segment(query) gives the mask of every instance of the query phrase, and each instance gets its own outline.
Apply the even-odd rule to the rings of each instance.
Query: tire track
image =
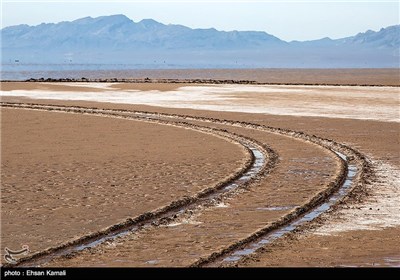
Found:
[[[29,104],[0,103],[1,107],[7,108],[33,110],[92,115],[104,117],[120,118],[130,120],[138,120],[147,122],[186,128],[216,136],[235,143],[242,146],[247,152],[249,159],[241,169],[225,181],[213,187],[208,188],[190,197],[185,197],[179,200],[174,201],[170,204],[154,211],[145,213],[137,217],[128,219],[122,223],[111,226],[105,230],[84,236],[78,239],[34,254],[28,257],[19,259],[17,263],[13,265],[5,264],[4,267],[13,266],[31,266],[43,264],[54,258],[70,254],[73,252],[96,246],[108,240],[119,237],[147,226],[156,226],[161,224],[170,223],[191,212],[196,208],[200,207],[205,208],[216,204],[221,200],[222,196],[227,197],[234,194],[238,189],[246,187],[262,172],[268,169],[272,169],[275,163],[276,155],[271,149],[249,138],[225,131],[181,122],[166,121],[146,116],[128,116],[113,112],[105,112],[101,110],[93,110],[89,108],[79,108],[52,106],[45,106]]]
[[[77,110],[81,110],[85,113],[99,113],[126,118],[134,116],[144,120],[152,121],[155,119],[159,121],[174,120],[184,120],[173,124],[188,126],[195,124],[188,122],[196,122],[225,125],[230,126],[263,131],[293,138],[303,141],[315,144],[329,151],[337,158],[341,161],[341,169],[338,177],[333,180],[325,190],[316,195],[305,204],[298,207],[291,212],[272,224],[235,243],[193,263],[192,266],[200,266],[209,265],[216,261],[233,252],[239,250],[244,246],[255,242],[267,234],[273,231],[283,227],[300,218],[324,202],[336,192],[343,184],[348,176],[348,164],[350,163],[357,168],[358,174],[354,177],[354,181],[347,194],[351,196],[358,196],[362,190],[363,185],[368,181],[371,174],[371,170],[369,162],[362,154],[348,146],[338,143],[330,139],[326,139],[300,132],[239,121],[223,120],[212,118],[187,116],[187,115],[156,113],[152,112],[140,111],[88,108],[76,106],[57,106],[45,105],[25,104],[24,106],[32,106],[36,108],[40,107],[41,110],[62,110],[68,112],[73,112]],[[276,156],[267,147],[270,157],[270,165],[264,169],[271,169],[277,160]],[[22,106],[18,103],[2,103],[2,106]],[[345,155],[346,161],[340,158],[337,154],[338,152]],[[346,196],[340,199],[346,199]]]

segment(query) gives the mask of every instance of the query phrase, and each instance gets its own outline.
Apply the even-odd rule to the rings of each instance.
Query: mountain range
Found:
[[[390,26],[375,32],[370,30],[347,38],[335,39],[326,38],[310,41],[295,41],[287,42],[265,32],[253,31],[219,31],[213,28],[207,29],[194,29],[181,25],[170,24],[166,25],[149,18],[135,22],[123,15],[113,15],[94,18],[87,17],[68,22],[52,23],[44,23],[35,26],[23,25],[12,26],[1,29],[1,41],[2,63],[31,63],[42,64],[46,63],[63,64],[118,64],[133,65],[139,68],[249,68],[268,67],[291,68],[351,68],[399,67],[400,35],[400,25]]]

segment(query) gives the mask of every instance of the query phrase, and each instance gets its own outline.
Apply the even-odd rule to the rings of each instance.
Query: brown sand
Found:
[[[319,189],[316,182],[322,183],[332,175],[332,163],[326,162],[327,166],[319,166],[321,162],[304,162],[299,170],[310,170],[315,166],[318,177],[308,178],[316,189],[302,189],[300,197],[294,195],[293,190],[297,190],[294,176],[288,176],[288,171],[300,168],[288,165],[288,160],[295,158],[294,154],[304,150],[304,158],[323,157],[324,152],[309,144],[311,150],[301,149],[292,141],[286,142],[259,132],[252,132],[251,136],[272,145],[278,150],[281,162],[270,178],[271,182],[266,181],[260,182],[256,191],[243,193],[229,202],[229,208],[222,208],[202,212],[200,216],[183,226],[159,228],[131,238],[121,243],[109,244],[71,259],[55,261],[52,265],[87,265],[91,264],[104,265],[177,265],[188,264],[183,260],[171,261],[183,252],[187,255],[193,254],[192,258],[214,251],[221,237],[221,244],[229,243],[255,229],[262,224],[277,218],[276,214],[259,216],[255,211],[246,212],[244,206],[253,203],[258,204],[257,199],[268,201],[268,206],[281,200],[285,202],[302,203],[308,194],[310,195]],[[301,266],[354,265],[369,266],[377,263],[381,265],[396,265],[393,261],[384,260],[398,258],[399,227],[393,224],[391,229],[370,230],[361,230],[340,232],[335,235],[318,235],[314,233],[317,224],[312,226],[310,232],[301,232],[293,237],[286,239],[242,264],[252,266]],[[202,111],[186,109],[172,109],[133,105],[104,104],[85,102],[35,100],[34,102],[54,104],[74,104],[110,108],[124,108],[212,117],[224,119],[244,120],[278,127],[289,128],[332,139],[346,144],[357,149],[377,162],[399,168],[399,123],[360,120],[307,117],[275,116],[271,115]],[[321,225],[341,226],[341,220],[346,220],[346,214],[339,209],[333,213],[320,220]],[[167,247],[161,254],[168,256],[153,263],[154,259],[145,259],[158,250],[158,243]],[[211,230],[213,224],[217,225],[215,229],[218,238],[201,234],[203,226]],[[372,220],[377,219],[374,215],[378,210],[364,209],[361,201],[360,211]],[[370,197],[378,201],[382,198],[372,190],[378,185],[372,185],[369,189]],[[147,253],[132,260],[129,255],[133,252],[139,253],[142,251]],[[26,101],[29,99],[9,98],[4,97],[3,101]],[[285,184],[281,183],[288,179],[291,187],[280,190]],[[357,205],[358,202],[349,201],[345,207]],[[304,178],[298,178],[298,184],[304,186]],[[356,105],[358,100],[354,98],[347,101]],[[231,230],[234,236],[226,236],[227,230]],[[326,179],[318,172],[328,172]],[[386,193],[389,205],[392,195]],[[193,239],[193,233],[199,231],[199,236]],[[162,237],[178,237],[171,240]],[[119,258],[126,263],[116,262]],[[263,189],[263,184],[267,187],[272,189]],[[297,148],[289,148],[291,144]],[[351,248],[351,254],[347,248]],[[95,254],[91,258],[90,253]]]
[[[57,83],[45,82],[41,83],[37,82],[4,82],[0,84],[0,90],[4,91],[19,90],[33,90],[56,91],[64,91],[95,92],[102,92],[104,89],[90,87],[90,84],[86,83]],[[137,84],[131,83],[114,83],[110,86],[112,89],[127,90],[136,90],[147,91],[151,90],[168,91],[174,90],[188,84],[169,84],[165,83],[160,86],[160,84],[148,83],[141,83]]]
[[[107,243],[94,249],[76,255],[72,258],[57,260],[48,264],[50,266],[173,266],[187,266],[194,262],[200,257],[206,257],[217,249],[221,248],[246,237],[250,234],[276,220],[296,207],[303,204],[319,191],[323,190],[336,174],[339,165],[331,154],[314,145],[282,136],[244,129],[233,129],[226,126],[216,126],[237,133],[241,133],[268,145],[279,154],[281,159],[278,166],[262,181],[252,186],[250,191],[228,199],[219,207],[210,208],[195,215],[186,220],[167,226],[156,227],[117,240],[111,244]],[[269,210],[275,207],[283,207],[283,210]],[[114,254],[118,250],[118,257]]]
[[[269,247],[260,253],[240,264],[240,266],[249,267],[264,267],[268,266],[291,267],[306,267],[311,266],[323,267],[332,266],[336,267],[341,266],[354,266],[358,267],[373,266],[386,266],[398,267],[400,264],[400,253],[398,249],[398,245],[400,238],[400,227],[372,231],[364,230],[353,231],[341,233],[339,236],[320,236],[310,234],[306,236],[299,234],[290,238],[284,239]]]
[[[65,91],[72,90],[81,91],[85,91],[89,90],[87,87],[83,86],[73,86],[60,83],[59,84],[55,83],[35,83],[17,82],[7,83],[9,82],[5,82],[1,83],[1,90],[3,91],[18,90],[29,90],[36,89],[34,90],[56,91]],[[101,89],[91,88],[90,91],[93,91],[98,92],[102,91]]]
[[[184,196],[190,195],[221,181],[242,166],[246,157],[241,147],[220,138],[186,129],[140,122],[97,117],[2,108],[2,135],[1,190],[2,218],[1,245],[17,251],[23,244],[28,244],[33,253],[117,223],[168,204],[172,201]]]

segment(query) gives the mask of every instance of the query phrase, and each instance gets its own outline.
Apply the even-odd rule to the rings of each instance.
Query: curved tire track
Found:
[[[270,169],[274,167],[276,156],[274,151],[252,139],[222,130],[190,124],[183,122],[165,121],[148,117],[130,116],[96,110],[67,107],[34,105],[30,104],[0,103],[1,107],[8,108],[58,112],[81,114],[88,114],[96,116],[118,118],[130,120],[141,121],[186,128],[216,136],[235,143],[242,146],[246,151],[249,158],[242,168],[237,172],[233,174],[226,180],[212,187],[203,190],[192,196],[173,201],[168,205],[150,212],[144,213],[134,218],[128,218],[125,222],[114,225],[102,231],[87,235],[67,243],[62,244],[34,254],[25,258],[21,258],[16,264],[11,265],[7,264],[3,265],[4,267],[34,265],[45,262],[55,257],[66,255],[78,250],[96,245],[118,235],[122,235],[126,232],[134,230],[147,225],[153,225],[164,224],[177,219],[184,213],[181,211],[187,211],[200,205],[204,207],[210,206],[218,202],[223,195],[225,197],[234,194],[237,189],[247,187],[256,177],[260,173]],[[266,156],[269,160],[268,162],[264,161]],[[258,152],[258,158],[254,155]],[[230,188],[227,188],[231,185],[235,185]]]
[[[371,172],[370,164],[366,157],[354,149],[343,144],[338,143],[332,140],[291,130],[278,128],[246,122],[219,119],[175,114],[156,113],[152,112],[124,110],[89,108],[77,106],[59,106],[28,104],[23,105],[24,106],[42,107],[41,109],[50,111],[55,110],[60,110],[70,112],[80,110],[86,113],[91,113],[95,112],[120,117],[124,115],[125,117],[134,116],[144,119],[158,119],[158,121],[173,120],[181,119],[179,120],[207,123],[211,123],[258,130],[281,135],[298,139],[315,144],[331,152],[334,156],[339,157],[333,152],[341,152],[347,156],[347,162],[341,160],[341,169],[338,176],[329,184],[327,188],[316,195],[306,203],[298,207],[291,212],[272,224],[229,246],[211,254],[207,257],[203,258],[192,264],[192,266],[201,266],[208,265],[235,250],[258,239],[262,236],[272,231],[282,227],[295,220],[316,207],[325,201],[336,191],[341,187],[346,177],[348,162],[352,162],[357,165],[358,174],[348,194],[351,196],[357,196],[358,192],[369,179]],[[276,161],[276,156],[267,148],[270,158],[269,166],[267,166],[263,169],[268,170],[273,167]],[[18,103],[2,103],[2,106],[8,107],[22,106]],[[175,125],[191,126],[194,125],[182,121],[174,122]]]

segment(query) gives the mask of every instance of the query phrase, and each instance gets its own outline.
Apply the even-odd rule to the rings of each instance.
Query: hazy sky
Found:
[[[137,1],[133,0],[117,1],[88,0],[84,1],[74,0],[65,1],[49,0],[38,1],[32,0],[19,1],[15,0],[2,0],[2,27],[19,24],[37,25],[43,22],[53,22],[68,21],[87,16],[98,16],[116,14],[124,14],[136,22],[146,18],[151,18],[166,24],[172,23],[185,25],[194,28],[208,28],[213,27],[219,30],[254,30],[267,32],[285,40],[303,40],[318,39],[324,37],[339,38],[354,35],[369,29],[376,30],[391,25],[399,24],[399,12],[400,0],[392,1],[303,1],[299,0],[285,1],[209,1],[205,0],[191,1],[173,1],[167,0],[151,1]]]

